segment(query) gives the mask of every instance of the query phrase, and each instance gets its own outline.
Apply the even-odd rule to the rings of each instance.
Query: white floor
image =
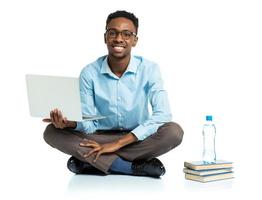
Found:
[[[83,176],[73,176],[70,180],[65,193],[68,199],[85,199],[91,195],[92,197],[96,197],[100,194],[105,197],[109,197],[113,199],[114,196],[117,195],[121,196],[125,199],[143,198],[158,199],[166,198],[171,199],[176,199],[177,196],[181,199],[186,199],[190,196],[194,197],[196,193],[201,195],[201,197],[206,195],[205,191],[207,191],[215,193],[228,192],[232,191],[232,186],[234,183],[233,179],[225,181],[215,182],[207,184],[201,184],[201,183],[184,180],[181,172],[176,175],[170,172],[160,179],[156,179],[141,177],[115,176],[100,177],[90,176],[89,177]],[[123,195],[127,195],[124,198]]]
[[[258,175],[254,170],[250,170],[249,160],[241,161],[237,156],[234,160],[235,172],[235,178],[233,179],[207,183],[201,183],[185,180],[184,175],[182,171],[186,147],[186,142],[178,148],[160,157],[166,167],[167,172],[161,179],[157,179],[145,177],[140,177],[117,175],[100,176],[90,175],[75,175],[69,172],[66,167],[66,163],[69,156],[63,154],[45,144],[40,136],[36,135],[30,139],[35,142],[23,144],[19,142],[22,137],[17,135],[17,140],[13,141],[14,146],[9,146],[1,161],[1,188],[0,199],[63,199],[67,200],[110,199],[159,199],[187,199],[191,198],[200,199],[225,199],[241,197],[253,199],[258,199],[261,197],[260,190],[260,186]]]

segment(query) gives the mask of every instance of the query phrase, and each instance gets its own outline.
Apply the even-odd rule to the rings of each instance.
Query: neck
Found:
[[[130,57],[130,55],[123,58],[116,58],[112,56],[109,55],[108,58],[108,64],[112,72],[118,76],[119,77],[123,76],[122,75],[125,71],[126,70],[130,60],[131,55]]]

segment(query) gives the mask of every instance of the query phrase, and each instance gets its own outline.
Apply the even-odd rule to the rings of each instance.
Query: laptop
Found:
[[[106,116],[94,115],[86,116],[82,116],[81,103],[80,96],[79,83],[79,79],[74,77],[68,77],[52,76],[40,75],[26,74],[26,82],[28,98],[29,106],[30,113],[32,117],[50,118],[50,111],[56,108],[60,110],[65,118],[66,116],[67,119],[73,121],[96,120],[106,118]]]

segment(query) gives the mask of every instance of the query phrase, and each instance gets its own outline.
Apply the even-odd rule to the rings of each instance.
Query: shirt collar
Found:
[[[137,68],[140,63],[138,59],[135,58],[135,56],[131,56],[130,61],[126,70],[124,74],[128,73],[131,72],[129,73],[134,73],[134,75],[137,71]],[[107,74],[114,75],[111,70],[108,64],[108,56],[106,56],[102,63],[101,69],[100,72],[102,74]]]

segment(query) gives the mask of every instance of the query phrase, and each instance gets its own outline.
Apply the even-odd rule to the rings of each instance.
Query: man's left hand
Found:
[[[93,140],[84,139],[80,144],[80,146],[87,147],[89,147],[94,148],[87,153],[83,155],[85,158],[89,157],[93,155],[95,155],[95,158],[93,162],[96,162],[100,155],[106,153],[111,153],[116,151],[122,147],[116,142],[110,143],[100,144]]]

